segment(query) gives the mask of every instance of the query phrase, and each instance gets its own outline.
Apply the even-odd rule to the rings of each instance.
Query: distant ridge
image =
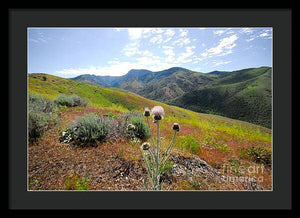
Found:
[[[179,67],[173,67],[165,70],[155,72],[144,69],[133,69],[123,76],[98,76],[86,74],[71,79],[77,81],[105,87],[114,87],[133,92],[150,99],[178,106],[199,112],[210,113],[250,122],[270,128],[271,124],[271,67],[250,68],[233,71],[214,71],[207,73],[202,73]]]

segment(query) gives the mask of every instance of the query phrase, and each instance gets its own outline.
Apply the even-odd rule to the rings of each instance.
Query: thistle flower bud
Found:
[[[175,131],[179,131],[180,129],[180,127],[178,123],[174,123],[173,126],[173,130]]]
[[[142,147],[143,150],[149,150],[150,146],[150,143],[146,142],[144,142],[141,147]]]
[[[131,124],[130,123],[127,127],[128,132],[129,131],[134,130],[136,129],[135,125]]]
[[[150,111],[148,107],[146,107],[144,112],[144,116],[146,116],[146,117],[150,116]]]
[[[163,115],[164,115],[164,111],[163,107],[159,106],[154,106],[156,107],[153,107],[151,111],[154,116],[154,120],[161,120]]]
[[[154,120],[158,121],[156,120],[161,120],[162,118],[163,117],[159,115],[155,115],[154,118]]]

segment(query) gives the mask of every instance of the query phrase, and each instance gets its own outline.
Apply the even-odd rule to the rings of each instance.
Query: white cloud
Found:
[[[174,45],[179,45],[177,46],[182,47],[184,45],[186,45],[190,43],[191,42],[189,38],[185,37],[184,38],[180,38],[172,43]]]
[[[269,34],[265,32],[261,34],[260,33],[259,37],[264,37],[269,36]]]
[[[218,31],[213,31],[213,33],[220,36],[221,35],[226,31],[224,30],[216,30]]]
[[[153,28],[151,29],[152,33],[156,34],[160,34],[164,32],[165,31],[161,28]]]
[[[156,34],[160,34],[164,32],[165,31],[161,28],[140,28],[143,29],[143,33],[141,34],[143,34],[143,38],[148,38]]]
[[[230,30],[231,31],[226,31],[226,33],[227,35],[234,34],[234,31]]]
[[[253,41],[253,40],[258,38],[267,39],[272,39],[272,37],[271,33],[268,33],[272,31],[270,29],[266,29],[262,31],[261,31],[255,35],[251,35],[250,38],[246,39],[247,42]]]
[[[134,55],[138,53],[139,51],[139,43],[135,42],[131,43],[130,43],[125,46],[122,51],[125,55],[129,57]]]
[[[105,76],[103,75],[116,76],[123,75],[127,73],[130,69],[135,68],[140,68],[141,66],[135,63],[125,62],[110,62],[110,65],[103,67],[97,67],[93,66],[88,68],[68,69],[65,69],[60,71],[56,71],[55,74],[61,75],[65,75],[69,77],[74,77],[79,75],[86,74],[100,75]]]
[[[151,51],[147,50],[140,50],[139,47],[140,46],[139,42],[133,42],[128,44],[121,50],[123,51],[120,51],[128,57],[130,57],[136,55],[149,56],[153,56],[153,53]]]
[[[142,36],[143,30],[142,28],[128,28],[129,39],[130,38],[131,40],[135,40],[138,39]]]
[[[175,61],[174,63],[178,64],[179,63],[186,63],[194,61],[190,58],[191,59],[186,59],[190,57],[194,54],[194,52],[195,46],[188,46],[186,47],[185,48],[185,52],[180,53],[178,57]]]
[[[140,50],[137,52],[139,55],[148,56],[153,56],[153,53],[151,51],[147,50],[141,51]]]
[[[171,37],[175,35],[175,31],[171,29],[167,29],[164,34],[167,36]]]
[[[248,39],[245,40],[248,42],[252,41],[257,37],[254,36],[252,36]]]
[[[159,44],[163,42],[163,38],[162,35],[156,35],[149,40],[151,42],[149,43],[154,43]]]
[[[252,34],[253,33],[253,29],[249,28],[243,28],[238,32],[248,34]]]
[[[183,37],[187,36],[188,32],[188,30],[184,29],[179,29],[180,33],[180,36]]]
[[[227,55],[231,53],[232,53],[232,49],[236,46],[235,41],[239,38],[235,35],[231,35],[233,36],[226,37],[220,40],[218,45],[215,47],[207,49],[202,53],[200,54],[202,57],[209,58],[215,56],[222,56]]]
[[[165,41],[164,39],[164,43],[168,42],[168,41],[172,40],[172,37],[167,38]]]
[[[163,50],[164,48],[163,53],[168,56],[165,58],[165,62],[173,62],[174,60],[175,53],[174,51],[174,47],[170,46],[162,46]]]
[[[163,49],[163,53],[169,56],[174,56],[175,55],[174,51],[174,47],[170,46],[162,46],[164,50]]]
[[[116,31],[127,30],[130,40],[137,40],[141,38],[147,38],[154,34],[159,34],[164,32],[165,31],[161,28],[141,28],[136,27],[132,28],[114,28]]]

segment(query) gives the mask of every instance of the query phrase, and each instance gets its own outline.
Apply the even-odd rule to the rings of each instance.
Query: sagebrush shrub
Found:
[[[43,135],[45,131],[49,128],[50,125],[52,120],[50,115],[45,113],[30,111],[28,114],[28,136],[30,141],[34,141]]]
[[[88,143],[101,142],[105,140],[110,130],[110,121],[107,117],[99,116],[94,113],[89,113],[79,118],[73,123],[69,126],[68,131],[71,137],[75,142]]]
[[[53,102],[49,100],[34,94],[29,93],[28,98],[28,137],[30,142],[36,141],[36,140],[42,136],[49,127],[57,122],[57,116],[54,112],[55,112],[55,106]]]
[[[134,131],[135,136],[143,141],[148,139],[149,137],[150,139],[150,132],[149,128],[144,119],[142,116],[132,116],[130,122],[131,120],[131,124],[132,124],[136,127]]]
[[[35,141],[43,135],[51,126],[55,125],[58,121],[58,117],[56,114],[38,113],[32,111],[28,113],[28,137],[30,142],[34,142]]]
[[[84,108],[87,104],[87,101],[84,99],[76,95],[71,95],[70,98],[72,98],[73,103],[73,107],[78,106],[84,106]]]
[[[53,102],[54,101],[49,100],[31,93],[29,93],[28,98],[28,110],[31,111],[37,112],[50,113],[54,110],[55,106]]]
[[[74,94],[68,96],[63,94],[64,95],[61,95],[54,100],[54,103],[57,105],[71,107],[81,106],[85,106],[87,105],[87,101],[79,96]]]

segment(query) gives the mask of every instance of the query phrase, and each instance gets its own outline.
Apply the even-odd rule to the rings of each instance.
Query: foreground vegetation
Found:
[[[161,143],[162,150],[166,149],[173,136],[172,124],[176,122],[180,123],[181,130],[175,143],[173,153],[188,158],[196,155],[205,161],[224,175],[236,175],[264,177],[260,184],[266,189],[272,189],[271,149],[272,139],[270,129],[244,122],[223,117],[198,113],[146,99],[132,93],[126,93],[120,90],[99,87],[44,74],[32,74],[28,76],[29,86],[29,114],[33,112],[40,113],[51,120],[57,120],[53,123],[41,119],[42,123],[47,123],[46,128],[42,124],[43,133],[34,136],[35,140],[29,144],[29,189],[102,189],[130,190],[144,187],[139,179],[131,181],[129,176],[125,176],[121,183],[110,177],[104,178],[109,169],[114,169],[114,164],[122,164],[110,173],[116,172],[126,166],[122,175],[132,171],[126,171],[127,167],[139,166],[142,157],[124,129],[130,122],[140,127],[138,134],[141,140],[149,139],[149,130],[141,118],[144,108],[159,105],[165,109],[166,115],[160,126],[163,137]],[[216,185],[214,180],[195,178],[188,180],[183,178],[172,182],[169,186],[172,190],[191,189],[241,189],[246,188],[223,183]],[[265,166],[265,171],[248,174],[241,173],[240,167],[261,166]],[[60,102],[68,102],[72,98],[83,104],[65,104]],[[235,171],[224,170],[227,166],[234,167]],[[154,123],[150,123],[154,134],[156,134]],[[139,175],[145,175],[145,171],[135,172]],[[173,168],[172,160],[166,167]],[[68,137],[73,140],[65,141]],[[102,169],[103,175],[98,171]],[[32,126],[39,122],[33,122]],[[104,176],[101,180],[98,176]],[[111,161],[110,166],[106,165]],[[52,166],[51,170],[46,170]],[[51,179],[51,183],[46,181]]]

